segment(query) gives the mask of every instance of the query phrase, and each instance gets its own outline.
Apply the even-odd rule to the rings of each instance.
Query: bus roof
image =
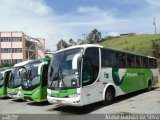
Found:
[[[66,48],[60,50],[55,52],[55,53],[59,53],[60,52],[72,49],[81,48],[95,47],[103,48],[103,46],[96,44],[82,44],[84,45],[79,45],[73,46]]]
[[[27,60],[29,61],[24,61],[16,64],[12,67],[16,67],[23,66],[33,61],[34,60]]]
[[[105,47],[101,45],[95,44],[82,44],[84,45],[79,45],[73,46],[60,50],[54,53],[58,53],[66,50],[69,50],[77,48],[82,48],[95,47],[107,49],[115,51],[123,52],[124,53],[134,55],[145,57],[152,58],[153,59],[157,59],[157,58],[149,56],[144,55],[137,53],[127,51],[123,50],[121,50],[109,47]]]
[[[0,68],[0,70],[12,69],[11,68],[13,67],[11,66],[7,67],[4,67]]]

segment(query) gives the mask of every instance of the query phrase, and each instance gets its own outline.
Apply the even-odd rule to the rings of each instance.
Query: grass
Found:
[[[112,38],[108,40],[107,39],[105,40],[104,38],[104,41],[99,43],[99,44],[108,47],[106,46],[110,47],[123,50],[129,51],[142,54],[145,55],[153,56],[152,47],[152,40],[160,39],[160,34],[155,35],[151,34],[144,34],[140,35],[126,36],[121,36],[116,38]]]

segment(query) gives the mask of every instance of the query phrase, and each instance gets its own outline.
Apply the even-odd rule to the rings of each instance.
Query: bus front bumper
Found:
[[[83,106],[83,105],[80,99],[80,96],[72,98],[58,98],[47,95],[48,102],[52,104],[63,105],[76,106]]]
[[[21,91],[17,91],[15,92],[9,92],[7,93],[8,97],[10,97],[16,99],[22,99],[22,92]]]

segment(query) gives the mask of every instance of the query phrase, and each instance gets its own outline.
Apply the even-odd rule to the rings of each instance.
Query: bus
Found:
[[[9,79],[7,87],[7,93],[8,97],[10,97],[16,99],[22,99],[21,84],[22,80],[21,82],[22,77],[21,79],[21,74],[20,74],[23,69],[24,66],[33,61],[31,60],[27,61],[25,61],[15,64],[12,69],[9,76]]]
[[[74,106],[82,106],[101,101],[106,105],[113,103],[115,97],[126,94],[136,91],[144,89],[150,90],[154,86],[155,86],[158,81],[158,75],[157,62],[156,58],[142,55],[130,52],[115,49],[111,48],[106,48],[100,45],[84,44],[86,45],[80,45],[68,48],[58,51],[54,53],[50,65],[48,75],[48,81],[47,98],[50,104],[54,104]]]
[[[3,67],[5,68],[0,68],[0,97],[6,97],[7,95],[7,86],[10,72],[11,72],[12,67]]]
[[[50,60],[50,58],[41,58],[41,59],[33,61],[28,64],[24,66],[24,71],[26,71],[21,73],[23,74],[22,81],[22,98],[27,101],[28,100],[35,102],[40,102],[47,101],[47,87],[48,83],[47,85],[48,79],[47,80],[48,76],[48,68]]]

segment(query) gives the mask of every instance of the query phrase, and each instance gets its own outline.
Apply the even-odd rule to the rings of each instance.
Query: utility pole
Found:
[[[82,34],[84,37],[84,41],[86,44],[86,34]]]
[[[84,36],[84,40],[86,40],[86,34],[81,34]]]
[[[154,24],[155,30],[155,36],[157,32],[156,27],[156,21],[154,16],[153,26]]]
[[[61,40],[61,50],[62,48],[62,38]]]

